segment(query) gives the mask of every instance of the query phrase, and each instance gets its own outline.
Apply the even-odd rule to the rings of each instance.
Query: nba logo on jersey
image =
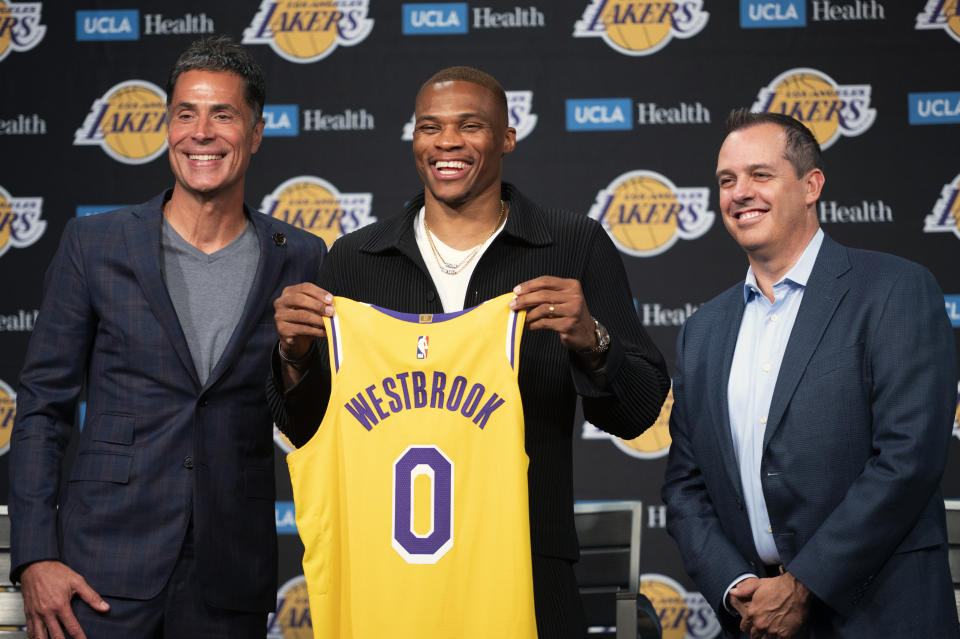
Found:
[[[429,336],[419,336],[417,343],[417,359],[426,359],[428,351],[429,345]]]

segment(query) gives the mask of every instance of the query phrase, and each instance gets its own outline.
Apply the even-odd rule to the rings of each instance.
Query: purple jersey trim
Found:
[[[509,336],[510,356],[509,361],[511,369],[515,368],[514,358],[515,359],[516,344],[517,326],[519,317],[518,313],[514,311],[512,314],[512,323]]]
[[[471,308],[449,313],[420,314],[412,313],[404,313],[388,309],[373,305],[369,305],[374,309],[396,319],[410,323],[418,324],[427,323],[433,324],[450,320],[473,310],[476,306]],[[432,320],[429,322],[420,322],[422,315],[432,315]]]
[[[337,323],[332,317],[330,321],[331,333],[331,340],[333,348],[333,359],[335,368],[335,372],[339,372],[341,356],[339,352],[338,346]]]

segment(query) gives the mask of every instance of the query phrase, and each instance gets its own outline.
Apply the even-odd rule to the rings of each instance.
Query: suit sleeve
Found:
[[[29,345],[17,396],[17,411],[11,436],[10,469],[11,575],[17,578],[25,565],[39,560],[59,558],[57,535],[57,512],[62,459],[73,429],[75,411],[98,321],[90,296],[77,220],[71,220],[66,227],[59,247],[46,273],[43,301]]]
[[[945,467],[955,405],[957,377],[952,330],[944,310],[943,295],[931,274],[924,268],[910,264],[891,285],[865,345],[867,378],[870,383],[873,454],[840,502],[788,566],[791,572],[832,609],[848,615],[869,583],[891,555],[898,550],[907,551],[939,543],[934,521],[919,521],[937,491]]]
[[[686,571],[694,580],[717,614],[722,625],[735,632],[739,626],[738,622],[723,605],[724,593],[736,577],[753,572],[749,560],[742,555],[729,538],[724,530],[709,493],[691,442],[695,425],[689,423],[686,409],[688,402],[698,400],[689,396],[683,380],[688,358],[696,358],[697,352],[689,355],[685,352],[685,338],[689,322],[681,328],[677,339],[676,362],[673,379],[674,404],[671,411],[670,424],[671,445],[661,496],[667,507],[667,530],[678,544]]]
[[[571,360],[571,368],[576,388],[582,398],[585,417],[598,427],[612,434],[628,439],[636,438],[657,419],[670,387],[670,381],[664,358],[641,325],[634,306],[628,280],[619,254],[607,235],[599,225],[595,225],[589,249],[590,258],[581,282],[587,305],[592,315],[609,330],[611,339],[604,372],[607,386],[601,387]]]

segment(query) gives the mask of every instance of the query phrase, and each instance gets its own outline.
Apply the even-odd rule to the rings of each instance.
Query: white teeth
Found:
[[[188,154],[188,158],[195,161],[207,161],[221,159],[224,155],[214,154]]]
[[[467,167],[467,163],[460,161],[437,161],[435,165],[438,170],[445,169],[455,169],[459,170]]]
[[[763,214],[760,212],[756,212],[750,211],[752,212],[746,212],[741,214],[738,219],[741,221],[752,219],[760,216]]]

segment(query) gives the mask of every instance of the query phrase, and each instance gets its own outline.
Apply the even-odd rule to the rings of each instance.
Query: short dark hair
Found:
[[[259,122],[262,116],[265,99],[265,82],[263,68],[244,48],[225,35],[214,35],[194,41],[178,58],[170,70],[166,86],[166,103],[170,106],[175,85],[181,74],[194,70],[235,73],[243,79],[245,100],[255,114],[254,123]]]
[[[784,131],[787,138],[785,147],[784,156],[794,167],[797,177],[801,178],[814,168],[823,170],[823,161],[820,146],[812,132],[802,123],[793,117],[773,112],[752,112],[746,108],[739,108],[731,111],[726,121],[726,125],[728,133],[762,124],[774,124],[780,126]]]
[[[422,84],[415,98],[415,105],[425,90],[434,84],[444,82],[460,81],[469,82],[485,88],[493,93],[498,104],[505,123],[509,123],[506,93],[503,87],[493,76],[478,69],[466,66],[453,66],[438,71]]]

